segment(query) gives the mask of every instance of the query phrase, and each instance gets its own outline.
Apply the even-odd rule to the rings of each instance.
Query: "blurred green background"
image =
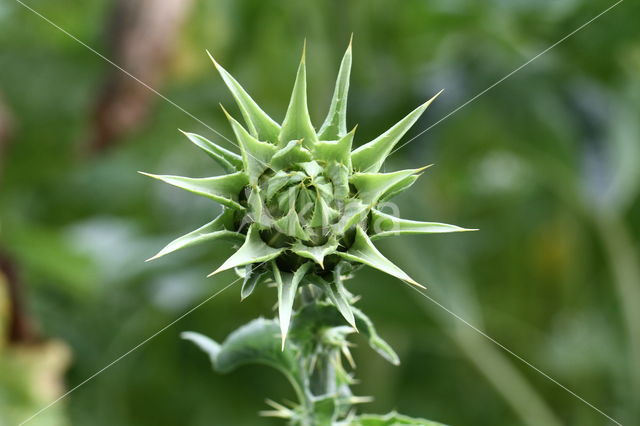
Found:
[[[482,230],[476,233],[406,237],[382,243],[381,250],[429,289],[429,295],[625,425],[640,424],[640,81],[639,3],[627,0],[390,157],[387,170],[435,164],[398,202],[403,217],[446,222]],[[177,128],[202,134],[223,145],[224,140],[184,112],[149,91],[13,0],[0,3],[0,186],[0,289],[0,310],[7,333],[0,346],[0,425],[15,425],[114,360],[234,279],[232,272],[205,279],[232,251],[217,242],[144,264],[165,242],[210,220],[218,206],[138,175],[137,170],[200,176],[223,173],[178,132]],[[365,143],[443,87],[445,91],[409,133],[408,140],[612,4],[606,1],[546,0],[407,0],[403,1],[153,0],[28,0],[27,4],[164,94],[182,108],[226,136],[232,135],[217,102],[239,114],[204,50],[209,49],[277,121],[283,118],[303,41],[307,37],[310,110],[317,126],[325,115],[341,55],[354,32],[354,63],[349,105],[349,126],[359,123],[355,144]],[[400,282],[368,269],[350,283],[352,291],[363,296],[360,304],[404,361],[399,368],[388,364],[362,344],[356,348],[358,394],[375,396],[366,412],[398,411],[455,425],[600,425],[613,423]],[[284,379],[269,369],[251,366],[225,376],[212,373],[205,355],[178,338],[182,330],[195,330],[220,340],[238,326],[259,315],[271,315],[276,292],[266,288],[239,304],[239,286],[230,288],[105,371],[30,423],[36,425],[275,425],[281,422],[257,417],[266,397],[280,401],[293,396]]]

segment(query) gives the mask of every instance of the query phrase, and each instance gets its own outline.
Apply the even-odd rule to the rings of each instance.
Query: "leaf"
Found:
[[[370,208],[357,199],[351,199],[345,205],[343,211],[338,222],[333,225],[333,232],[339,235],[343,234],[350,228],[358,223],[366,217]]]
[[[360,226],[356,226],[356,234],[354,242],[347,252],[336,252],[336,254],[347,260],[361,263],[377,269],[402,280],[421,288],[425,288],[414,280],[380,253],[373,244],[367,235]]]
[[[326,175],[330,178],[334,188],[334,198],[338,201],[342,201],[346,199],[349,194],[349,169],[347,165],[336,163],[330,163],[326,168]]]
[[[358,327],[358,330],[368,338],[368,342],[371,348],[381,356],[392,364],[395,365],[399,365],[400,361],[399,357],[389,344],[378,335],[372,321],[360,310],[352,306],[352,311],[355,317],[355,322]]]
[[[313,402],[313,412],[314,424],[321,426],[330,426],[334,425],[338,415],[338,409],[335,395],[329,395],[319,398],[315,398]]]
[[[223,176],[204,178],[193,178],[169,175],[156,175],[142,172],[138,172],[142,174],[189,191],[212,199],[228,207],[240,210],[245,210],[237,201],[240,193],[248,181],[247,175],[243,172],[239,172]]]
[[[278,301],[279,321],[282,340],[282,350],[284,350],[285,343],[290,323],[296,292],[300,283],[312,265],[311,263],[307,262],[298,268],[294,274],[288,273],[282,273],[274,263],[273,266],[273,272],[278,290]]]
[[[319,302],[315,304],[306,304],[297,312],[291,327],[291,335],[298,341],[305,341],[319,329],[335,327],[339,327],[344,325],[344,317],[335,305],[324,302]],[[397,355],[386,341],[379,336],[372,322],[364,313],[354,306],[350,306],[353,313],[358,331],[367,338],[368,343],[372,349],[392,364],[399,365],[400,361]],[[321,287],[324,280],[316,275],[309,275],[308,279],[315,284]]]
[[[338,244],[337,240],[333,237],[323,245],[311,247],[306,245],[299,241],[298,241],[292,246],[290,250],[299,256],[307,258],[312,260],[319,264],[323,268],[324,257],[335,252],[338,248]]]
[[[351,157],[354,170],[370,173],[374,173],[380,170],[382,165],[393,148],[418,119],[424,111],[441,92],[439,93],[407,115],[407,116],[371,142],[361,146],[352,152]]]
[[[401,193],[410,187],[416,182],[420,175],[411,175],[402,180],[391,187],[381,196],[380,195],[379,201],[386,201],[392,198]]]
[[[346,123],[347,101],[348,95],[350,74],[352,62],[352,44],[351,39],[349,44],[341,62],[340,68],[338,74],[335,88],[328,113],[326,118],[318,133],[319,138],[325,140],[334,140],[343,137],[346,133]]]
[[[266,114],[241,86],[223,67],[219,65],[207,50],[208,54],[222,78],[232,94],[253,136],[263,141],[268,141],[273,143],[277,143],[280,130],[280,126]]]
[[[290,209],[287,215],[275,221],[275,227],[281,232],[289,236],[297,238],[301,240],[309,240],[310,236],[302,227],[299,220],[298,215],[294,209]]]
[[[191,341],[209,355],[215,370],[221,373],[228,373],[243,365],[252,364],[264,364],[276,369],[285,375],[292,385],[301,401],[304,401],[304,380],[305,375],[298,361],[300,354],[300,349],[293,343],[289,341],[282,351],[278,337],[280,328],[275,320],[267,320],[263,318],[258,318],[241,327],[229,335],[225,341],[220,345],[211,339],[198,333],[186,332],[180,335],[185,339]]]
[[[195,245],[207,241],[218,239],[244,240],[245,236],[239,233],[229,230],[233,225],[233,218],[235,211],[228,209],[224,209],[222,213],[212,221],[197,229],[172,241],[155,255],[146,261],[150,261],[176,251],[180,249]]]
[[[270,215],[268,209],[266,209],[261,195],[261,187],[257,186],[252,187],[247,201],[250,210],[249,215],[253,222],[259,224],[262,229],[270,227],[273,223],[273,219]]]
[[[411,169],[388,173],[356,173],[351,176],[350,183],[354,185],[358,191],[358,198],[362,200],[365,204],[372,205],[378,201],[383,194],[400,182],[410,176],[415,175],[421,172],[429,166],[418,169]]]
[[[314,158],[320,161],[324,161],[328,163],[335,162],[346,165],[349,168],[351,168],[351,149],[356,127],[353,130],[342,137],[338,140],[334,141],[328,141],[322,140],[317,142],[314,147]]]
[[[269,246],[261,239],[259,232],[258,225],[254,223],[249,228],[244,244],[215,271],[208,275],[209,277],[222,271],[237,267],[255,263],[266,262],[276,257],[285,250],[282,248],[277,249]]]
[[[256,286],[264,276],[267,273],[264,271],[255,272],[252,268],[247,267],[246,273],[241,290],[241,300],[245,299],[252,294]]]
[[[355,329],[357,330],[357,325],[356,327],[354,316],[351,305],[342,285],[342,291],[334,291],[332,284],[324,280],[324,289],[327,295],[332,302],[337,308],[346,321]],[[335,284],[337,285],[337,281]]]
[[[310,119],[307,103],[306,72],[305,55],[306,46],[303,50],[302,58],[297,73],[292,94],[285,118],[282,124],[279,137],[280,145],[283,146],[292,140],[303,139],[303,145],[310,150],[318,139]]]
[[[192,133],[185,132],[180,130],[189,140],[201,149],[222,166],[227,173],[234,173],[243,169],[243,164],[241,156],[221,147],[205,138],[202,136]]]
[[[348,426],[399,426],[403,425],[414,426],[447,426],[443,424],[419,418],[413,418],[399,414],[395,412],[392,412],[385,415],[381,415],[363,414],[352,419],[348,424]]]
[[[313,214],[311,219],[309,225],[313,227],[321,227],[323,231],[328,227],[339,214],[337,211],[329,207],[321,196],[316,197],[316,201]]]
[[[269,178],[267,185],[266,196],[267,201],[271,200],[281,189],[288,185],[298,183],[304,179],[305,177],[303,173],[296,171],[290,173],[280,170],[276,174]]]
[[[308,150],[302,147],[302,139],[289,141],[285,147],[277,151],[271,159],[271,167],[275,170],[279,170],[291,167],[292,165],[301,163],[311,161],[312,157]]]
[[[247,132],[241,124],[227,113],[223,108],[232,127],[240,146],[244,168],[248,175],[250,183],[254,185],[258,183],[258,179],[267,168],[271,159],[277,151],[276,145],[265,142],[261,142]]]
[[[478,229],[466,229],[455,225],[433,222],[423,222],[410,220],[399,218],[386,214],[372,208],[372,215],[370,221],[369,232],[371,233],[370,238],[372,240],[390,236],[395,236],[403,234],[419,234],[442,233],[474,231]]]

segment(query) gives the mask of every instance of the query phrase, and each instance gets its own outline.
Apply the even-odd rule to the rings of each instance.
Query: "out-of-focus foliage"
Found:
[[[639,423],[640,363],[639,167],[640,38],[637,33],[638,4],[627,0],[389,158],[389,170],[413,167],[417,162],[437,165],[397,201],[403,217],[455,223],[482,231],[462,236],[407,237],[401,242],[380,242],[389,257],[428,288],[428,294],[492,336],[625,425]],[[65,341],[74,354],[66,379],[68,388],[77,384],[231,281],[232,273],[204,280],[212,264],[221,263],[232,252],[204,245],[151,265],[142,263],[159,246],[211,218],[211,204],[147,181],[137,169],[203,176],[222,173],[179,135],[178,128],[225,142],[192,118],[159,98],[146,125],[114,149],[89,158],[83,150],[91,109],[110,65],[15,2],[0,4],[0,89],[14,119],[14,133],[3,155],[0,200],[0,244],[15,260],[28,287],[28,304],[44,335]],[[220,0],[197,2],[186,24],[163,94],[229,138],[232,134],[216,104],[233,105],[204,51],[208,48],[276,119],[283,119],[303,37],[307,39],[310,114],[317,124],[325,114],[340,57],[352,31],[355,35],[349,126],[360,123],[354,147],[372,138],[441,88],[446,89],[414,129],[424,129],[610,5],[606,2],[532,1],[409,0],[392,4],[381,1],[330,1]],[[366,295],[358,305],[372,317],[381,336],[397,349],[403,365],[394,368],[364,348],[353,351],[362,383],[354,389],[360,395],[376,395],[366,412],[397,411],[450,424],[562,424],[601,425],[607,420],[580,401],[508,355],[431,302],[378,273],[365,271],[349,285],[353,293]],[[178,339],[181,330],[195,330],[219,339],[244,322],[270,310],[274,294],[263,288],[240,304],[237,290],[230,288],[77,390],[61,404],[72,424],[113,425],[235,424],[252,425],[264,395],[291,397],[287,382],[274,372],[253,366],[225,376],[206,373],[208,366],[198,351]],[[98,50],[104,51],[104,24],[110,5],[108,1],[32,0],[30,5]]]

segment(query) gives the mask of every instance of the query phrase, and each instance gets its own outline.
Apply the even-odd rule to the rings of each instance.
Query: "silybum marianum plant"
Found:
[[[304,50],[284,121],[280,125],[269,117],[230,74],[212,59],[223,80],[231,92],[244,118],[244,126],[225,112],[235,135],[240,154],[236,154],[196,134],[185,133],[186,137],[213,158],[228,173],[221,176],[198,178],[162,175],[147,175],[223,204],[222,213],[209,223],[169,243],[153,259],[192,245],[212,240],[232,240],[238,250],[210,275],[233,268],[243,279],[241,298],[247,298],[257,286],[271,285],[277,288],[278,319],[257,319],[236,330],[221,345],[198,333],[184,333],[185,338],[194,342],[210,356],[214,369],[225,373],[247,363],[264,363],[281,371],[291,383],[298,400],[296,404],[286,406],[268,400],[273,409],[261,414],[288,419],[290,425],[381,425],[402,424],[427,425],[435,423],[391,413],[385,416],[357,415],[352,405],[370,400],[351,394],[354,364],[348,339],[355,331],[364,334],[372,348],[392,364],[400,364],[396,353],[377,333],[370,319],[354,305],[358,298],[349,292],[345,283],[361,265],[370,266],[415,286],[422,287],[382,254],[374,245],[375,240],[405,233],[433,233],[465,231],[452,225],[403,219],[381,212],[384,203],[413,184],[425,168],[412,169],[386,173],[380,171],[386,157],[432,101],[427,101],[381,135],[356,149],[352,148],[355,130],[347,131],[346,111],[352,55],[350,44],[342,60],[327,118],[317,131],[311,122],[307,104],[305,55]]]

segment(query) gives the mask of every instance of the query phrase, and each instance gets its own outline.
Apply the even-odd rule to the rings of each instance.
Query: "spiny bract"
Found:
[[[394,147],[437,95],[417,108],[374,140],[352,150],[355,128],[347,133],[346,110],[352,55],[350,43],[342,60],[328,116],[317,132],[310,120],[307,103],[305,56],[304,49],[287,112],[281,126],[269,117],[230,74],[211,58],[238,105],[244,119],[246,128],[225,112],[237,139],[240,155],[225,149],[199,135],[184,133],[188,138],[220,164],[228,174],[215,177],[196,178],[162,175],[149,176],[214,200],[223,205],[223,211],[217,218],[198,229],[171,242],[152,259],[201,242],[223,238],[241,241],[240,248],[212,274],[234,268],[244,277],[242,298],[247,297],[260,282],[275,281],[278,289],[280,327],[284,344],[296,292],[301,284],[311,284],[321,288],[331,303],[335,304],[348,322],[355,327],[352,305],[353,298],[343,285],[343,281],[358,265],[365,264],[410,283],[421,286],[380,253],[371,242],[375,239],[407,233],[431,233],[465,231],[452,225],[405,220],[381,212],[377,207],[413,184],[425,168],[380,173],[381,166]]]

